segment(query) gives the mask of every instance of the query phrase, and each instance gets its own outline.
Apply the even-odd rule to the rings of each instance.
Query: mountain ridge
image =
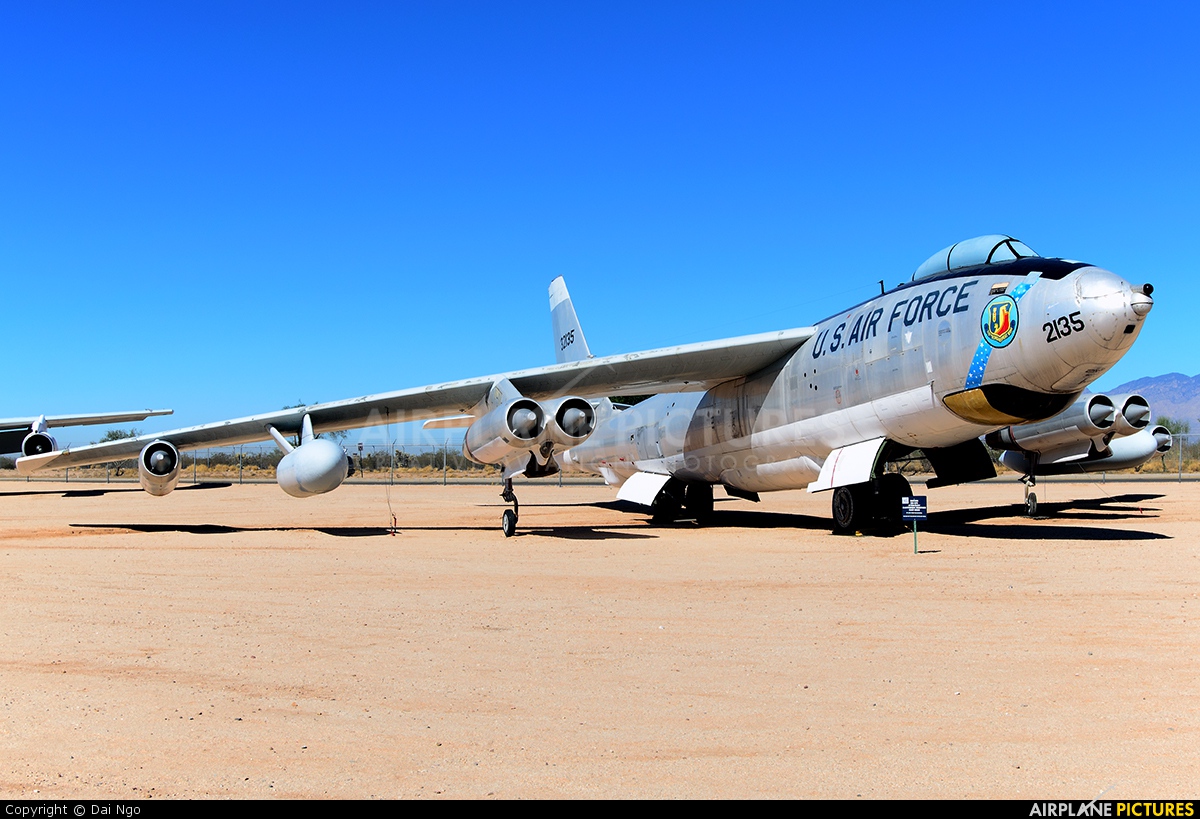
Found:
[[[1122,384],[1105,392],[1108,396],[1134,392],[1142,395],[1149,403],[1156,423],[1163,416],[1179,421],[1186,421],[1200,429],[1200,374],[1190,377],[1178,372],[1173,372],[1162,375],[1142,377]]]

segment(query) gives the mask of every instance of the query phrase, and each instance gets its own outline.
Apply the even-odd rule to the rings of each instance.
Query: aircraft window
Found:
[[[996,246],[993,250],[990,257],[986,263],[997,263],[1014,260],[1018,257],[1012,250],[1008,243],[1003,243]]]

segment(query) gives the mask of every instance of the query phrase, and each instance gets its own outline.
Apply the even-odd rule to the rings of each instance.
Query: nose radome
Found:
[[[1153,306],[1153,298],[1152,300],[1153,286],[1147,283],[1140,286],[1134,286],[1131,304],[1133,310],[1137,316],[1144,317],[1149,313]]]
[[[1153,300],[1147,291],[1154,288],[1143,286],[1134,286],[1110,271],[1095,268],[1084,272],[1077,279],[1075,284],[1077,300],[1082,310],[1083,320],[1091,332],[1106,348],[1112,349],[1125,345],[1127,335],[1132,334],[1153,305]]]

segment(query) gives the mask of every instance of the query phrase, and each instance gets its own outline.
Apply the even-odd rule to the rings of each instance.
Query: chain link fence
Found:
[[[344,444],[355,470],[346,483],[436,484],[463,483],[500,483],[499,467],[476,464],[462,455],[460,442],[448,442],[440,445],[424,444]],[[283,455],[273,442],[240,446],[194,450],[181,453],[181,481],[253,483],[275,481],[275,469]],[[1083,475],[1139,475],[1181,480],[1200,476],[1200,434],[1173,435],[1171,451],[1154,456],[1139,468]],[[0,480],[108,482],[138,481],[136,460],[65,470],[47,470],[32,478],[16,475],[13,458],[0,459]],[[600,477],[581,473],[561,472],[542,483],[603,484]],[[916,479],[930,473],[927,462],[916,458],[893,464],[892,468]],[[1002,466],[997,466],[1001,475],[1008,471]]]
[[[353,472],[345,483],[438,484],[461,483],[501,483],[501,474],[499,466],[475,464],[462,454],[460,441],[441,444],[408,444],[392,446],[384,444],[343,444],[353,464]],[[273,442],[240,446],[192,450],[180,453],[180,482],[202,483],[206,482],[245,483],[275,482],[275,469],[284,455]],[[134,482],[138,480],[137,461],[133,459],[87,467],[42,471],[32,478],[17,475],[13,458],[0,459],[0,479],[29,481]],[[597,475],[561,472],[542,483],[604,483]]]

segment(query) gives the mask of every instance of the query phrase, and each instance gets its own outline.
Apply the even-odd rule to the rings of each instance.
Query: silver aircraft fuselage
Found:
[[[1070,405],[1083,389],[1115,364],[1134,342],[1152,305],[1148,286],[1134,286],[1115,274],[1090,265],[1054,259],[1034,258],[947,272],[909,283],[817,323],[814,335],[789,356],[751,376],[727,382],[705,392],[661,394],[603,418],[590,439],[563,454],[564,466],[601,475],[617,485],[638,471],[670,476],[686,481],[718,483],[749,492],[803,488],[816,480],[826,459],[835,449],[879,437],[913,448],[950,447],[1010,424],[1046,419]]]

